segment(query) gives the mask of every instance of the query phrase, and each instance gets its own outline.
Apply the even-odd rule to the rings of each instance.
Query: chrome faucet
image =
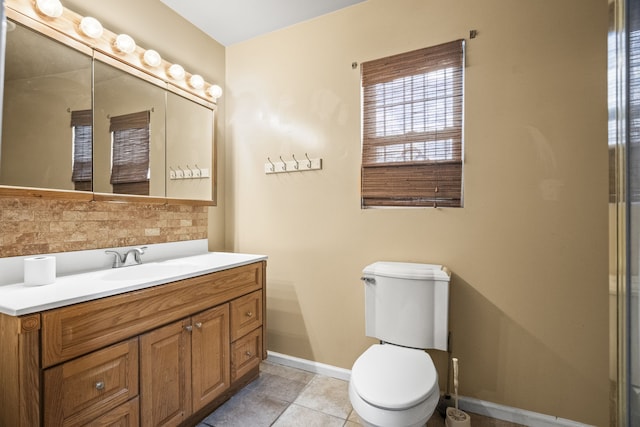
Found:
[[[142,256],[147,248],[145,245],[144,247],[134,248],[129,249],[128,251],[122,254],[115,250],[109,250],[105,251],[105,253],[114,255],[113,268],[118,268],[133,265],[137,265],[142,264]],[[133,254],[133,261],[129,261],[129,254]]]

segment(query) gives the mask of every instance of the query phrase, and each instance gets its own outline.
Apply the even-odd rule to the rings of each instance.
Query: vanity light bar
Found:
[[[83,17],[63,6],[59,0],[5,0],[5,6],[39,21],[43,24],[80,42],[97,51],[101,52],[151,75],[176,86],[205,100],[216,102],[222,95],[222,88],[218,85],[207,83],[200,75],[187,73],[181,65],[169,63],[163,60],[159,53],[152,49],[145,49],[137,46],[133,38],[125,33],[117,35],[104,28],[98,20],[92,17]],[[69,22],[80,23],[73,29],[69,28]]]

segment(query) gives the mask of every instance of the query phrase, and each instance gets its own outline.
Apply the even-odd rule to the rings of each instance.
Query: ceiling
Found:
[[[275,30],[283,28],[362,2],[367,0],[160,0],[166,5],[224,46],[229,46]]]

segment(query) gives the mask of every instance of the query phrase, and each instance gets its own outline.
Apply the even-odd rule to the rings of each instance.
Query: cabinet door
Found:
[[[191,326],[189,318],[152,331],[140,337],[140,415],[141,426],[177,426],[190,414],[191,388],[191,377],[190,332]]]
[[[194,412],[198,410],[227,390],[230,384],[230,355],[229,332],[229,304],[224,304],[215,308],[198,314],[192,317],[193,332],[192,337],[192,382],[193,392],[192,396]]]

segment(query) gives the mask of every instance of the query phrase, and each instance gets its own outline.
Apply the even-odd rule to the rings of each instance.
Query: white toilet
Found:
[[[442,265],[389,262],[376,262],[363,269],[363,280],[365,284],[365,313],[366,335],[381,340],[381,344],[372,345],[353,364],[349,386],[349,396],[352,405],[364,426],[385,427],[423,427],[436,409],[440,395],[437,373],[432,360],[424,349],[447,350],[449,290],[450,274]]]

